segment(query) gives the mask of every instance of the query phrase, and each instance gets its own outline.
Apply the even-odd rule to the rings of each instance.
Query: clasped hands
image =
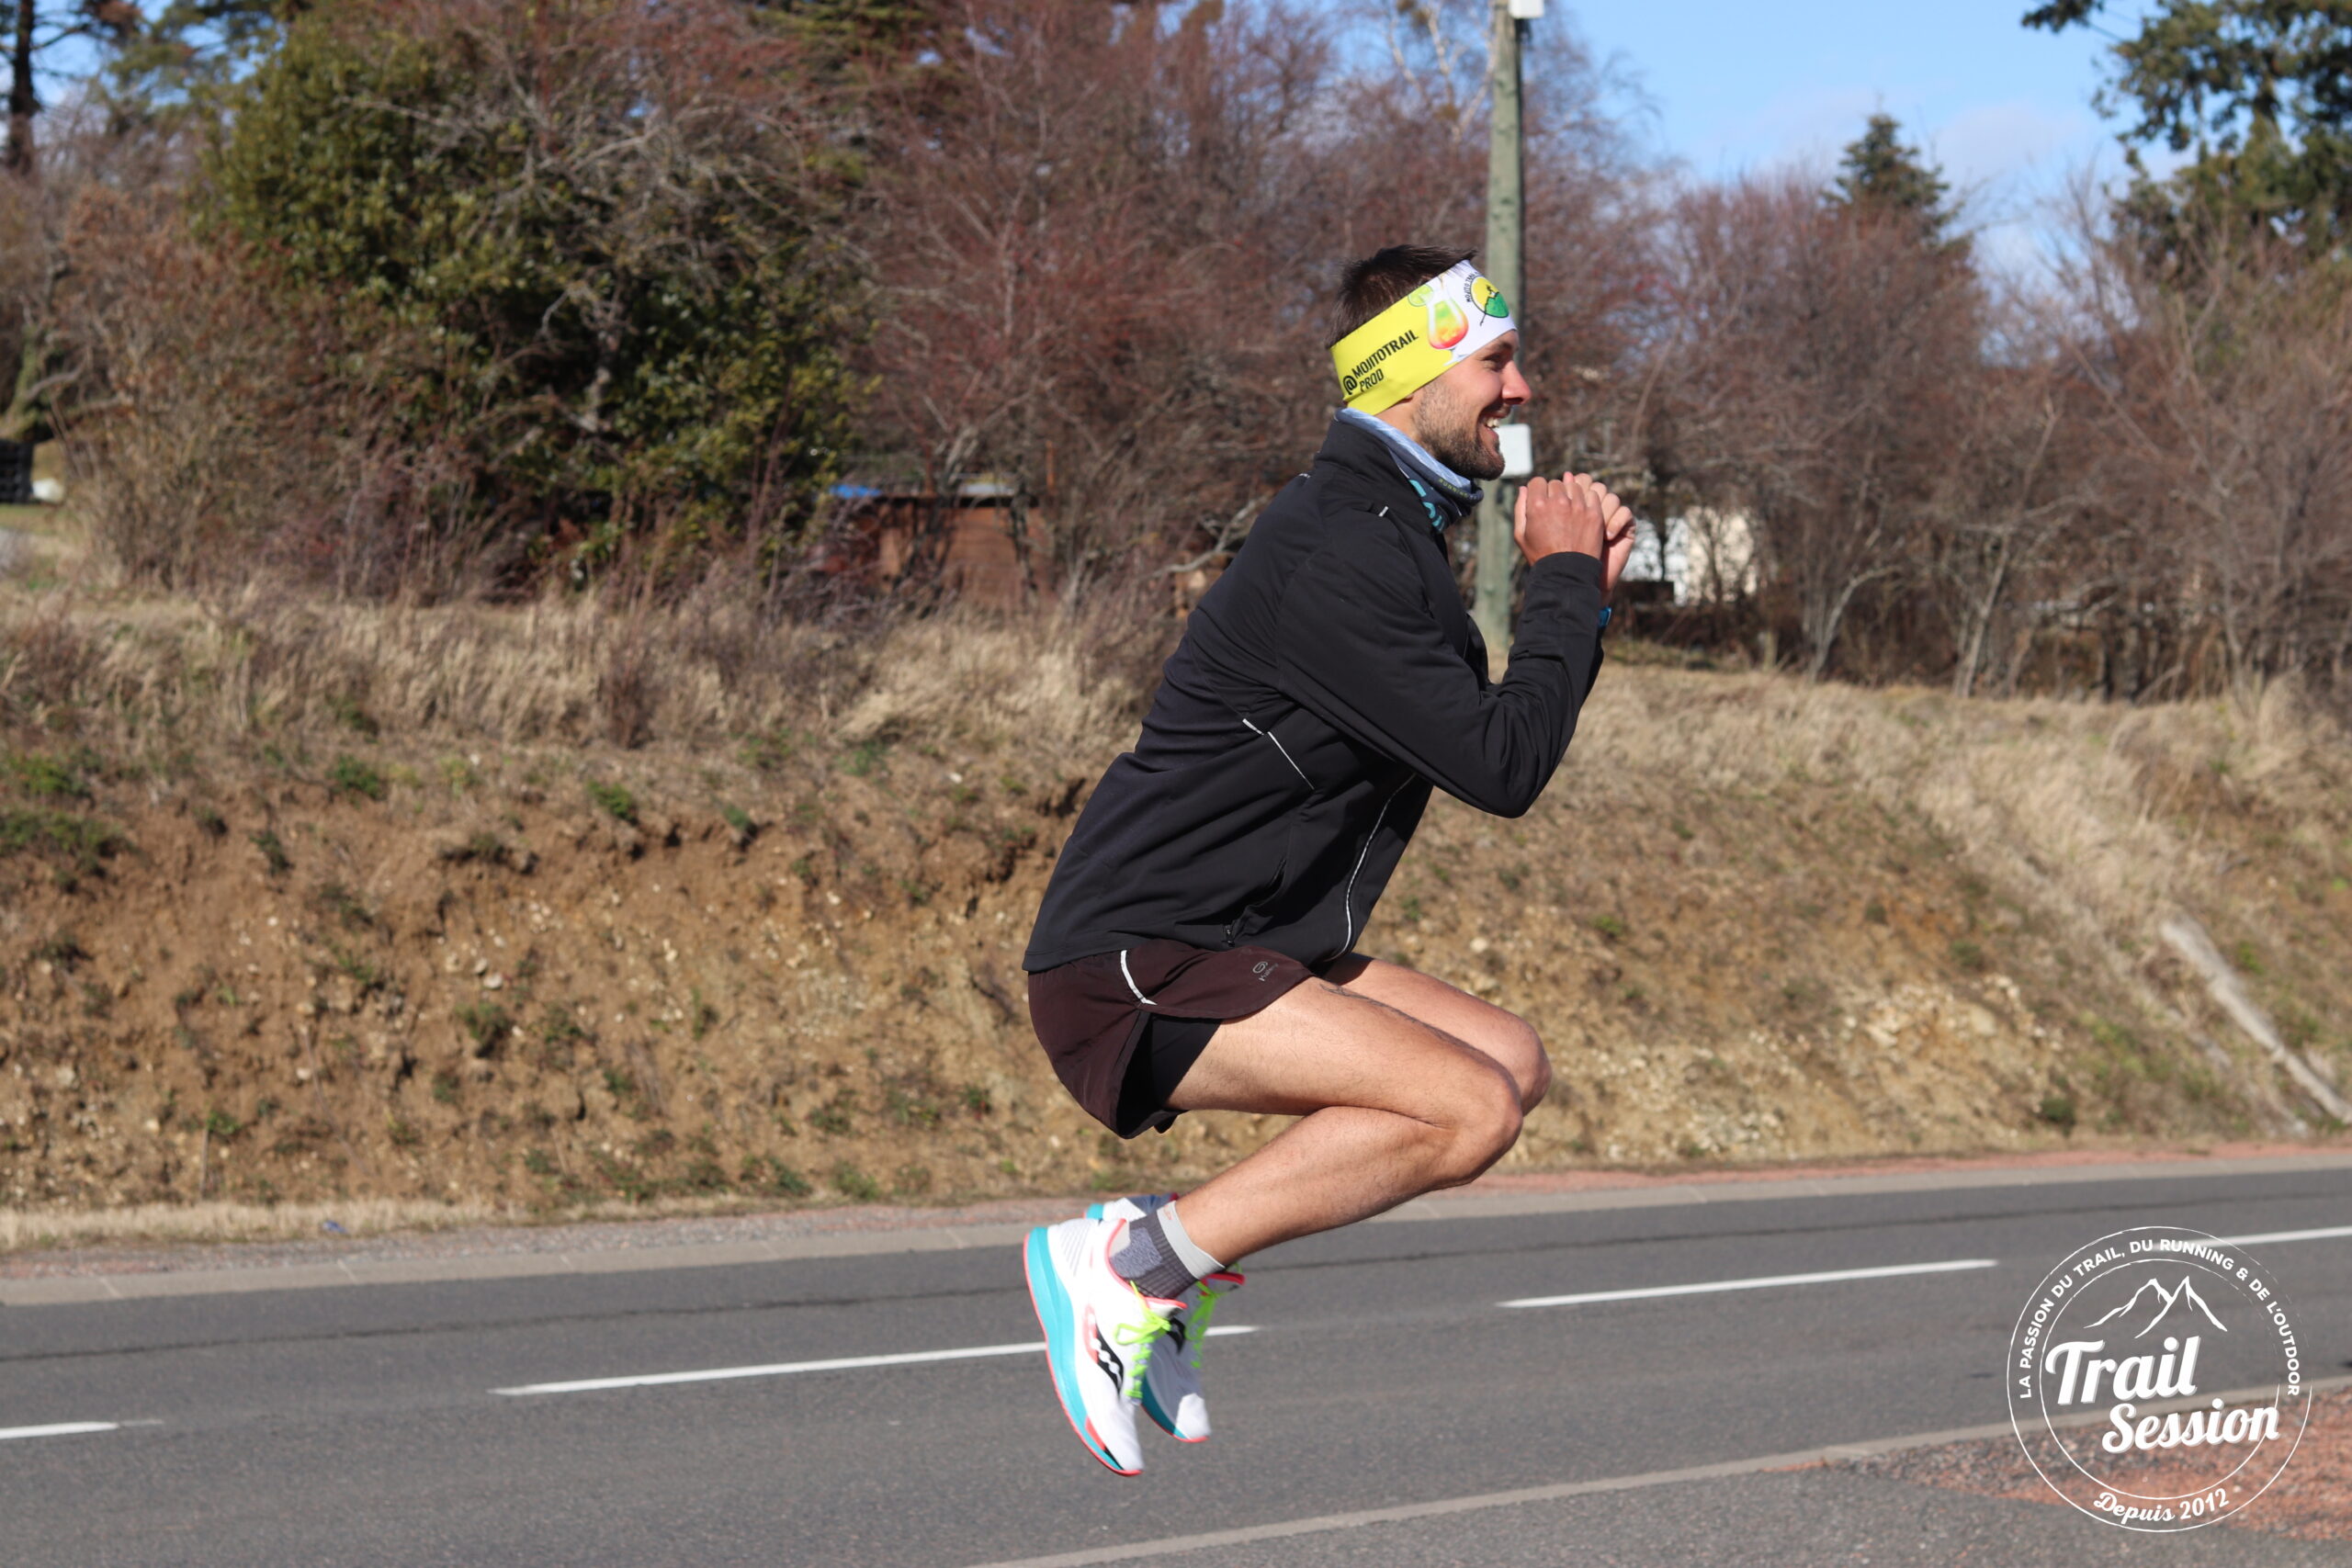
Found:
[[[1569,552],[1590,556],[1602,563],[1604,600],[1612,592],[1630,556],[1634,537],[1634,517],[1619,497],[1591,474],[1571,474],[1558,480],[1532,477],[1520,487],[1515,508],[1514,538],[1530,565],[1554,553]]]

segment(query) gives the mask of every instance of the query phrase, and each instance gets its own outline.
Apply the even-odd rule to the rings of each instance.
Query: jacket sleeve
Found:
[[[1505,679],[1490,687],[1448,642],[1414,563],[1402,542],[1369,530],[1304,562],[1287,586],[1282,604],[1277,682],[1288,696],[1355,740],[1405,764],[1463,802],[1497,816],[1519,817],[1530,809],[1562,761],[1600,666],[1600,561],[1589,556],[1558,552],[1533,564],[1526,576],[1521,617]]]

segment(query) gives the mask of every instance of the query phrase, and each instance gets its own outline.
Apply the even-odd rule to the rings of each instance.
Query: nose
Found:
[[[1501,389],[1502,400],[1506,404],[1515,408],[1532,400],[1532,392],[1517,362],[1514,360],[1505,365]]]

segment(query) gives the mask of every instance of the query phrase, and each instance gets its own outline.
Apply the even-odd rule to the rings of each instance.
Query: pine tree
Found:
[[[2136,35],[2115,42],[2116,75],[2098,99],[2108,114],[2128,102],[2139,121],[2121,132],[2139,178],[2125,210],[2156,250],[2168,249],[2181,224],[2223,216],[2298,240],[2313,258],[2337,252],[2352,238],[2352,6],[2344,0],[2159,0],[2146,8]],[[2052,0],[2024,15],[2023,25],[2055,31],[2093,23],[2105,0]],[[2188,163],[2162,180],[2146,174],[2138,150],[2152,145],[2191,155]]]
[[[1839,174],[1827,198],[1835,205],[1860,215],[1897,217],[1918,223],[1924,240],[1943,243],[1953,215],[1944,202],[1950,187],[1938,166],[1923,162],[1920,151],[1901,141],[1899,122],[1893,117],[1880,112],[1870,117],[1863,135],[1844,148]]]

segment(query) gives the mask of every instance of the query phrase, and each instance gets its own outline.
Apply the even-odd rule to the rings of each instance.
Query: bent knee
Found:
[[[1552,1066],[1539,1034],[1526,1021],[1499,1009],[1492,1009],[1470,1042],[1508,1073],[1516,1087],[1521,1111],[1532,1110],[1546,1095],[1552,1084]]]
[[[1522,1021],[1516,1021],[1523,1036],[1521,1058],[1522,1066],[1512,1074],[1520,1088],[1520,1101],[1522,1111],[1532,1111],[1546,1098],[1553,1083],[1553,1068],[1547,1052],[1536,1032]]]
[[[1468,1182],[1489,1168],[1514,1145],[1521,1133],[1523,1112],[1517,1083],[1502,1072],[1481,1073],[1458,1089],[1442,1129],[1444,1134],[1432,1174],[1440,1186],[1454,1186]]]

